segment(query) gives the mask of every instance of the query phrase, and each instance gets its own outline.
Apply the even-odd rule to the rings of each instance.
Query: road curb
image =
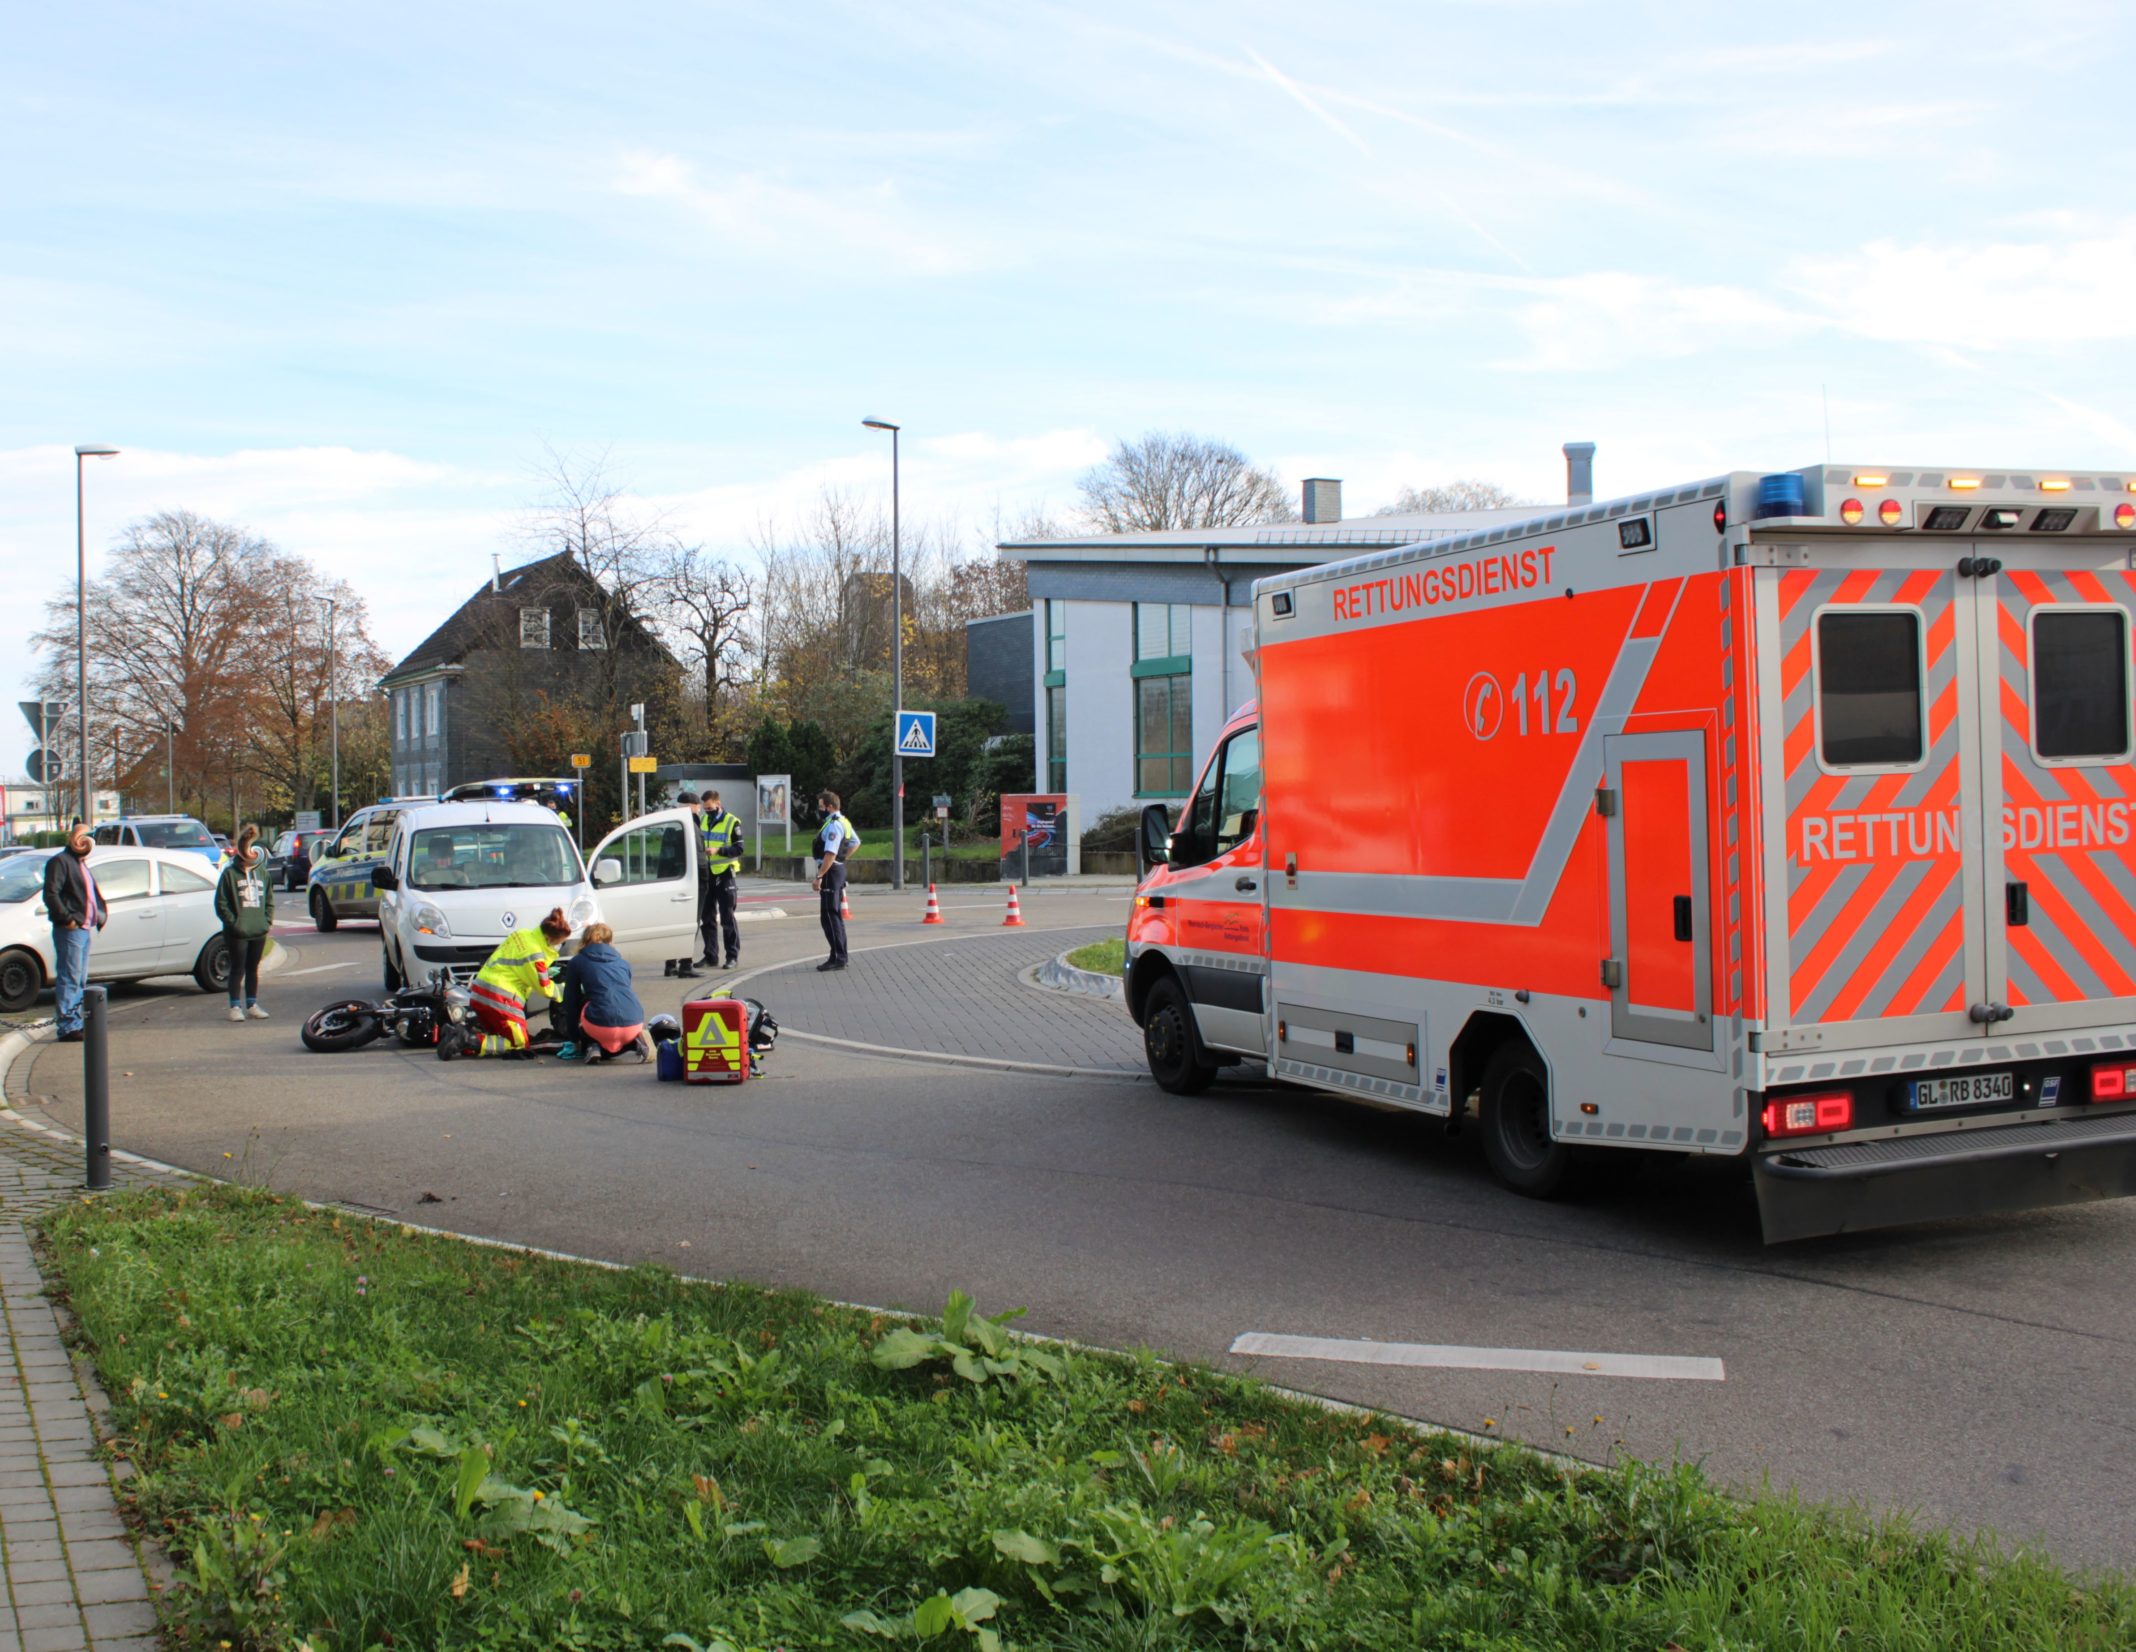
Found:
[[[1032,983],[1041,988],[1091,997],[1118,999],[1124,995],[1124,985],[1119,977],[1082,969],[1069,963],[1070,949],[1035,967],[1030,976]]]

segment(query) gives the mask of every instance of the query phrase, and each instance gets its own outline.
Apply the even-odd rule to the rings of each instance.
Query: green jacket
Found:
[[[224,930],[246,938],[268,935],[273,921],[274,896],[272,884],[265,874],[265,857],[263,852],[251,870],[241,868],[234,856],[227,862],[218,881],[215,897],[215,911]]]

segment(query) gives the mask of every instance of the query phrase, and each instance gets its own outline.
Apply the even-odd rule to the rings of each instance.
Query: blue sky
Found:
[[[30,669],[24,635],[72,549],[72,444],[105,440],[128,451],[90,472],[92,558],[132,516],[179,505],[244,523],[343,571],[365,591],[387,648],[407,648],[507,550],[544,447],[597,452],[684,533],[736,549],[824,486],[880,487],[888,456],[857,424],[874,411],[906,422],[906,508],[980,532],[995,510],[1060,504],[1113,436],[1169,427],[1226,438],[1287,476],[1339,475],[1354,512],[1411,483],[1481,475],[1545,499],[1562,491],[1561,441],[1594,439],[1604,493],[1823,457],[1868,462],[2136,465],[2136,152],[2127,133],[2136,23],[2112,3],[1730,6],[1607,4],[1090,4],[211,5],[181,7],[16,8],[0,58],[0,575],[19,598],[0,678]],[[0,720],[0,767],[17,773],[27,739]]]

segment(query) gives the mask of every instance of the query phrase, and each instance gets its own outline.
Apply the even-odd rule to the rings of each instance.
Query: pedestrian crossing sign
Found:
[[[899,755],[906,757],[931,758],[936,755],[935,731],[936,713],[899,709],[896,719],[896,749]]]

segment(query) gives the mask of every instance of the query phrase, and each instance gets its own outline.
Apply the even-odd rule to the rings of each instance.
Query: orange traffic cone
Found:
[[[853,916],[848,899],[846,886],[842,884],[840,890],[840,916],[842,920],[850,921]]]
[[[925,911],[921,922],[925,925],[943,924],[945,921],[941,913],[935,885],[930,883],[928,887]]]
[[[1021,912],[1016,888],[1013,884],[1009,886],[1007,911],[1003,923],[1003,927],[1022,927],[1024,922]]]

